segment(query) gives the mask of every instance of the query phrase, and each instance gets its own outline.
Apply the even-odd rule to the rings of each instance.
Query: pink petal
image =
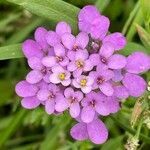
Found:
[[[90,92],[92,89],[92,87],[90,86],[86,86],[81,88],[82,92],[86,94]]]
[[[65,54],[65,48],[62,46],[64,45],[58,44],[54,46],[54,51],[57,57],[58,56],[64,56]]]
[[[31,69],[35,69],[40,70],[44,67],[43,66],[40,58],[36,57],[32,57],[28,59],[28,63]]]
[[[80,32],[76,37],[76,41],[75,44],[79,46],[81,49],[85,49],[88,44],[89,40],[88,34],[84,32]]]
[[[73,47],[75,43],[75,37],[71,34],[67,33],[65,34],[60,38],[62,38],[62,42],[65,47],[70,50],[72,50]]]
[[[136,52],[132,53],[132,54],[128,56],[127,60],[126,69],[128,72],[138,74],[149,70],[150,68],[150,56],[149,56],[146,54],[142,52]]]
[[[29,109],[33,109],[39,106],[40,105],[40,101],[35,97],[25,97],[27,98],[23,98],[21,102],[21,104],[24,108]]]
[[[100,120],[97,119],[87,125],[88,134],[91,141],[96,144],[101,144],[103,143],[107,140],[108,136],[108,131],[104,123]]]
[[[83,122],[88,123],[93,121],[95,115],[95,111],[92,107],[88,106],[84,107],[83,106],[81,113],[81,118]]]
[[[43,49],[47,49],[48,48],[48,44],[46,40],[46,35],[48,31],[46,29],[42,27],[38,27],[35,32],[34,35],[35,39],[40,45]]]
[[[54,73],[52,74],[51,74],[49,78],[50,82],[54,83],[55,84],[61,83],[60,82],[60,80],[58,78],[58,74]]]
[[[73,103],[72,105],[71,103],[70,110],[69,111],[71,116],[74,118],[78,117],[80,113],[80,107],[79,103]]]
[[[71,79],[66,79],[68,80],[65,80],[61,82],[63,86],[67,86],[71,83]]]
[[[71,33],[71,29],[70,25],[65,22],[59,22],[56,27],[56,33],[60,36],[61,36],[66,33]]]
[[[66,88],[64,92],[64,94],[66,98],[70,98],[74,93],[74,90],[73,89],[69,87],[70,88]]]
[[[29,83],[33,84],[37,83],[41,81],[43,77],[43,75],[40,71],[36,70],[33,70],[31,71],[27,74],[26,79]]]
[[[126,73],[122,81],[124,86],[126,87],[128,91],[130,96],[137,97],[141,96],[144,92],[145,92],[146,88],[147,85],[145,80],[141,77],[137,75],[129,73]]]
[[[44,101],[48,100],[49,94],[50,96],[50,91],[46,89],[40,89],[37,94],[37,98],[41,101]]]
[[[75,125],[71,128],[71,129],[70,133],[73,138],[80,141],[88,139],[87,127],[85,123],[79,123]]]
[[[104,82],[106,83],[101,84],[99,87],[102,92],[106,95],[108,96],[112,96],[114,91],[111,84],[108,82]]]
[[[113,43],[111,44],[113,45],[115,50],[119,50],[124,48],[126,44],[126,39],[121,33],[115,32],[117,33],[113,33],[105,37],[103,41],[104,43],[107,42]]]
[[[30,97],[35,95],[38,90],[38,87],[35,85],[30,84],[24,80],[25,81],[21,81],[18,83],[17,84],[15,88],[15,90],[18,96],[19,95],[21,97]]]
[[[55,101],[53,100],[47,100],[45,106],[45,110],[49,115],[53,113],[54,113],[55,107]]]
[[[58,34],[53,31],[49,31],[46,35],[46,39],[47,41],[50,46],[54,46],[60,43],[61,42],[60,37],[57,35]]]
[[[24,55],[28,58],[33,57],[37,57],[42,58],[44,53],[43,53],[39,44],[34,41],[29,39],[30,40],[27,40],[23,43],[22,48]]]
[[[51,67],[55,65],[56,63],[56,58],[53,56],[47,56],[42,59],[42,64],[47,67]]]
[[[89,59],[94,66],[98,65],[100,61],[100,57],[99,54],[91,54],[89,58]]]
[[[109,68],[114,69],[122,69],[124,66],[125,68],[125,66],[127,62],[126,61],[126,57],[122,55],[118,54],[116,54],[112,55],[109,59],[109,60],[108,64]]]
[[[107,42],[103,44],[102,45],[102,46],[99,52],[100,55],[106,58],[109,58],[114,52],[114,48],[112,44]]]

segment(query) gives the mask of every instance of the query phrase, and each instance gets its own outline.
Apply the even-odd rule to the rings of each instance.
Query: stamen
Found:
[[[106,80],[101,76],[99,76],[97,79],[97,84],[101,84]]]
[[[82,68],[84,66],[84,62],[80,60],[78,60],[74,63],[76,63],[77,68]]]
[[[86,79],[82,79],[81,81],[80,79],[80,85],[82,86],[86,86],[87,80]]]
[[[56,56],[57,63],[58,62],[62,62],[63,61],[63,57],[59,56]]]
[[[64,80],[66,76],[65,73],[61,73],[58,75],[59,79],[63,81]]]

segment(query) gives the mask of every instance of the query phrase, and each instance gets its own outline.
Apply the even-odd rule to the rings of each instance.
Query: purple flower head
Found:
[[[47,56],[42,59],[42,64],[46,67],[52,67],[58,65],[58,64],[62,66],[66,66],[69,62],[68,56],[67,58],[66,55],[66,51],[64,47],[62,46],[64,45],[58,44],[54,46],[54,55],[50,56]]]
[[[89,123],[85,123],[81,122],[78,123],[72,127],[70,133],[73,138],[77,140],[81,141],[89,139],[90,140],[94,143],[97,144],[101,144],[105,142],[107,140],[108,136],[108,131],[105,125],[101,120],[97,119],[93,120],[93,121]]]
[[[51,80],[49,81],[55,84],[61,83],[63,86],[68,86],[71,82],[70,76],[71,76],[70,72],[66,70],[60,66],[55,66],[52,68],[52,72],[54,72],[50,75],[49,79]]]
[[[89,55],[87,51],[84,51],[80,50],[75,53],[75,57],[74,60],[73,60],[68,64],[67,69],[72,72],[73,72],[73,76],[76,77],[80,76],[82,73],[82,72],[86,72],[92,70],[94,66],[91,62],[88,57],[89,57]],[[73,56],[74,54],[74,53],[72,54]]]
[[[113,88],[110,82],[108,81],[113,78],[114,74],[113,71],[106,69],[105,70],[100,67],[102,66],[97,66],[97,70],[95,71],[90,72],[89,76],[93,78],[94,80],[93,89],[100,89],[101,92],[108,96],[112,96],[113,94]]]
[[[74,81],[72,83],[74,87],[79,88],[81,89],[83,93],[89,93],[92,89],[92,85],[94,82],[94,80],[89,76],[82,75],[78,77],[72,80]]]
[[[56,104],[59,103],[61,102],[59,101],[64,101],[64,97],[60,90],[57,86],[53,84],[49,84],[47,88],[43,88],[39,90],[37,94],[37,98],[41,101],[45,103],[45,111],[49,114],[50,114],[54,113],[55,109],[57,112],[61,112],[58,108],[57,110]],[[64,107],[63,104],[62,107]]]
[[[63,102],[61,101],[59,102],[61,103],[57,103],[56,106],[57,107],[59,108],[63,111],[68,108],[69,108],[70,115],[74,118],[78,117],[80,113],[80,103],[79,103],[83,98],[83,93],[79,91],[75,91],[71,88],[67,88],[66,90],[65,88],[64,94],[65,98]],[[65,107],[62,108],[62,102],[64,107],[65,105]]]
[[[119,103],[115,97],[107,97],[101,93],[99,91],[98,93],[91,91],[93,92],[88,93],[84,99],[83,99],[81,103],[82,103],[83,108],[81,112],[81,118],[83,122],[87,123],[91,122],[94,118],[95,114],[97,113],[103,116],[106,116],[110,114],[110,113],[114,113],[118,111],[119,109]]]

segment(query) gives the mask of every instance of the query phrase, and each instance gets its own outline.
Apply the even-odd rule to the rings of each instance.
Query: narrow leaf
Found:
[[[77,32],[77,15],[80,9],[70,4],[60,0],[43,0],[45,1],[37,0],[8,0],[8,1],[19,5],[23,7],[29,11],[37,15],[48,19],[51,20],[56,21],[54,22],[64,21],[68,22],[72,27],[74,32]]]
[[[109,4],[110,0],[97,0],[95,3],[96,6],[101,12],[104,11],[104,10],[107,6]]]
[[[0,60],[10,59],[15,58],[19,58],[23,57],[23,54],[21,50],[21,44],[13,44],[15,45],[3,46],[5,47],[0,47]]]

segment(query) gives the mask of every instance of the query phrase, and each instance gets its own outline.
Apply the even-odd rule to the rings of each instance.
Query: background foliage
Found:
[[[88,4],[96,5],[99,10],[105,15],[109,17],[111,21],[110,32],[119,31],[126,35],[128,43],[122,53],[127,55],[136,50],[140,50],[150,54],[150,0],[68,0],[20,0],[0,0],[0,77],[0,149],[5,150],[37,150],[35,149],[44,150],[84,150],[93,149],[108,150],[112,149],[119,150],[123,150],[126,142],[129,137],[133,137],[140,140],[140,145],[138,149],[144,150],[149,149],[150,145],[149,131],[147,127],[143,122],[143,113],[149,109],[149,102],[147,98],[148,91],[143,99],[142,97],[142,102],[139,100],[130,98],[122,104],[122,110],[118,113],[109,117],[104,120],[110,132],[109,139],[104,145],[95,145],[87,141],[82,142],[74,141],[69,134],[69,130],[75,122],[71,119],[67,113],[59,116],[49,116],[40,108],[31,111],[27,111],[21,108],[19,99],[16,95],[14,89],[15,85],[19,80],[24,79],[25,75],[28,70],[28,67],[21,51],[21,43],[27,38],[32,38],[35,28],[42,25],[48,29],[53,29],[57,22],[64,20],[71,24],[74,33],[76,34],[78,30],[77,25],[77,14],[82,7]],[[150,72],[143,75],[147,81],[150,79]],[[148,116],[150,120],[150,115],[148,115]]]

